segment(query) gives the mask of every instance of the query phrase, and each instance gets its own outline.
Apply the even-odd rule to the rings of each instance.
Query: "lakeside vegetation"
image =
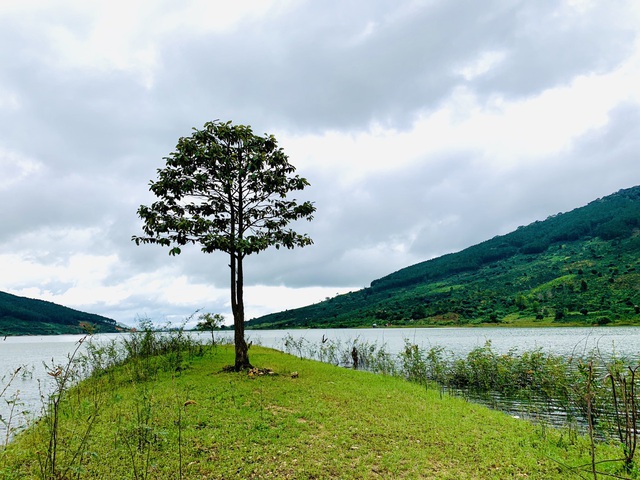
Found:
[[[595,348],[589,351],[573,352],[569,357],[548,352],[540,348],[521,352],[515,347],[504,353],[494,350],[490,341],[473,349],[464,356],[458,355],[440,345],[421,347],[407,339],[403,349],[396,355],[390,353],[386,346],[358,339],[343,341],[323,337],[322,341],[315,343],[289,333],[284,340],[284,351],[301,357],[402,378],[428,386],[437,385],[445,392],[451,392],[480,403],[527,418],[591,435],[600,438],[616,439],[622,447],[627,467],[632,466],[638,435],[638,421],[640,406],[637,397],[640,364],[637,355],[629,358],[618,355],[613,349],[608,351]]]
[[[566,213],[558,214],[452,254],[446,255],[408,267],[374,281],[367,288],[330,298],[313,305],[271,314],[249,321],[246,327],[255,329],[315,327],[322,328],[388,326],[451,326],[484,325],[539,326],[640,325],[640,187],[634,187],[594,201],[585,206]]]
[[[617,439],[599,440],[570,428],[554,429],[543,423],[533,424],[448,395],[427,378],[429,352],[421,352],[409,345],[395,362],[381,346],[359,345],[356,358],[350,345],[341,346],[327,342],[315,347],[327,364],[253,345],[251,349],[255,369],[233,372],[234,346],[198,344],[183,330],[160,334],[145,326],[120,344],[90,345],[84,355],[71,354],[68,364],[48,366],[56,387],[45,403],[47,414],[0,449],[0,476],[7,479],[30,478],[54,479],[65,478],[423,478],[489,479],[514,478],[601,478],[602,472],[624,478],[638,478],[634,462],[625,465],[622,445]],[[478,377],[494,375],[491,370],[477,367],[485,362],[465,363]],[[376,373],[332,365],[349,359]],[[527,385],[536,385],[538,372],[524,375]],[[290,341],[287,347],[293,352],[308,347]],[[491,358],[487,350],[477,358]],[[86,378],[76,386],[73,378]]]

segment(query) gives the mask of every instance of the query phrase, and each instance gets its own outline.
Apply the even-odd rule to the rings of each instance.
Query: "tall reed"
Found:
[[[539,407],[545,405],[548,412],[557,416],[557,412],[562,412],[570,430],[576,420],[591,439],[592,459],[598,440],[617,439],[623,454],[624,471],[631,472],[636,468],[634,461],[639,429],[638,364],[626,359],[617,358],[614,353],[607,356],[598,350],[568,357],[545,352],[541,349],[522,352],[512,349],[505,353],[496,352],[490,341],[472,350],[465,356],[457,356],[440,345],[424,349],[406,339],[402,350],[396,356],[388,352],[386,345],[379,346],[355,339],[346,342],[324,338],[319,345],[289,334],[284,339],[284,350],[299,357],[315,359],[347,367],[358,368],[385,374],[402,376],[408,380],[426,385],[438,385],[453,393],[461,392],[467,396],[490,394],[502,398],[516,400],[522,408],[535,405],[535,415],[540,414]],[[593,463],[587,467],[590,474],[597,475],[597,466]]]
[[[88,334],[77,343],[65,362],[45,364],[45,371],[51,383],[40,381],[41,413],[29,432],[33,440],[41,479],[81,478],[84,464],[91,455],[89,448],[94,423],[101,410],[104,396],[109,390],[109,383],[134,385],[138,400],[135,404],[133,419],[120,419],[115,434],[130,450],[133,478],[149,478],[152,444],[158,441],[160,433],[153,428],[156,411],[152,382],[161,371],[178,375],[189,366],[189,360],[216,349],[216,345],[206,347],[182,327],[172,328],[168,325],[161,331],[156,330],[149,320],[143,318],[135,332],[107,342],[96,340]],[[13,432],[11,422],[14,410],[19,401],[17,397],[4,398],[9,386],[22,371],[22,366],[12,373],[0,389],[0,398],[11,406],[9,417],[0,419],[6,428],[3,449]],[[69,416],[81,412],[77,422],[61,422],[62,417]],[[0,471],[3,465],[0,457]]]
[[[29,375],[30,371],[27,366],[23,365],[17,367],[6,376],[2,377],[0,385],[0,399],[9,408],[5,418],[0,414],[0,422],[4,430],[4,437],[0,443],[0,449],[5,448],[13,435],[19,427],[15,426],[14,422],[17,413],[16,410],[21,404],[20,399],[20,390],[16,389],[13,393],[8,393],[16,379],[23,375]]]

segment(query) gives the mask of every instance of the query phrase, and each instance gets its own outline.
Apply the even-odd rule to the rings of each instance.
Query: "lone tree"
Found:
[[[144,222],[143,229],[145,236],[133,236],[132,240],[137,244],[157,244],[170,247],[169,255],[181,254],[180,247],[189,244],[199,244],[204,253],[219,251],[226,252],[230,257],[231,303],[234,320],[235,370],[251,367],[244,332],[244,282],[243,261],[246,255],[259,252],[271,246],[291,248],[313,244],[312,240],[305,234],[299,234],[287,227],[289,223],[301,219],[312,220],[315,207],[311,202],[298,203],[295,199],[286,198],[289,192],[303,189],[309,185],[307,179],[294,175],[295,169],[272,135],[256,136],[249,126],[213,121],[205,124],[202,130],[195,129],[191,136],[180,138],[175,151],[165,158],[167,167],[158,170],[158,180],[150,182],[150,189],[159,199],[150,206],[140,205],[137,213]]]
[[[210,331],[212,338],[212,345],[215,345],[214,331],[218,328],[223,324],[224,318],[221,314],[204,313],[197,318],[201,321],[197,323],[196,328],[201,331]]]

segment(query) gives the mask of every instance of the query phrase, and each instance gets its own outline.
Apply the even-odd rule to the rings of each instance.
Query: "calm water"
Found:
[[[346,341],[357,339],[387,346],[387,350],[392,353],[399,353],[403,348],[406,340],[425,348],[441,346],[457,355],[465,355],[473,349],[484,345],[487,341],[491,341],[493,349],[499,353],[505,353],[514,348],[521,352],[540,348],[545,351],[567,356],[585,353],[598,347],[604,355],[615,352],[619,355],[636,359],[640,357],[640,327],[580,328],[448,328],[388,329],[382,328],[372,329],[281,330],[259,331],[247,331],[247,337],[255,343],[276,348],[283,349],[283,338],[288,334],[296,339],[303,338],[312,343],[320,343],[323,338]]]
[[[258,344],[283,350],[285,336],[290,335],[296,339],[303,338],[309,342],[319,344],[323,338],[346,342],[356,340],[385,345],[390,353],[401,352],[406,340],[425,348],[441,346],[457,355],[465,355],[474,348],[481,346],[490,340],[495,351],[503,354],[515,347],[519,352],[540,348],[545,351],[567,356],[585,353],[597,348],[605,355],[615,352],[636,362],[640,357],[640,327],[611,327],[607,328],[549,328],[527,329],[493,328],[362,329],[284,330],[246,331],[248,340]],[[77,334],[56,336],[34,336],[8,337],[0,341],[0,379],[0,393],[4,388],[8,376],[18,367],[25,366],[26,375],[19,376],[6,391],[0,402],[0,414],[5,421],[9,415],[9,406],[6,401],[17,393],[20,403],[14,413],[14,425],[38,414],[41,408],[41,393],[49,392],[52,387],[51,378],[47,376],[44,364],[51,365],[65,364],[69,355],[73,352],[82,336]],[[100,342],[118,338],[119,334],[96,335],[91,341]],[[5,440],[6,432],[5,426],[0,423],[0,444]],[[218,332],[216,336],[232,338],[232,332]],[[206,341],[210,339],[210,333],[194,334]]]

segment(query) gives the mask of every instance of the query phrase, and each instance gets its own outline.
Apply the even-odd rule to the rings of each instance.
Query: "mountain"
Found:
[[[4,292],[0,292],[0,336],[11,335],[38,335],[83,333],[89,328],[96,333],[115,332],[120,330],[115,321],[98,315],[82,312],[50,302],[12,295]]]
[[[460,251],[413,265],[371,282],[370,287],[332,298],[306,307],[270,314],[247,322],[247,328],[352,327],[379,325],[410,325],[414,326],[494,324],[523,325],[575,325],[640,324],[640,185],[591,202],[583,207],[523,226],[508,234],[496,237]]]

